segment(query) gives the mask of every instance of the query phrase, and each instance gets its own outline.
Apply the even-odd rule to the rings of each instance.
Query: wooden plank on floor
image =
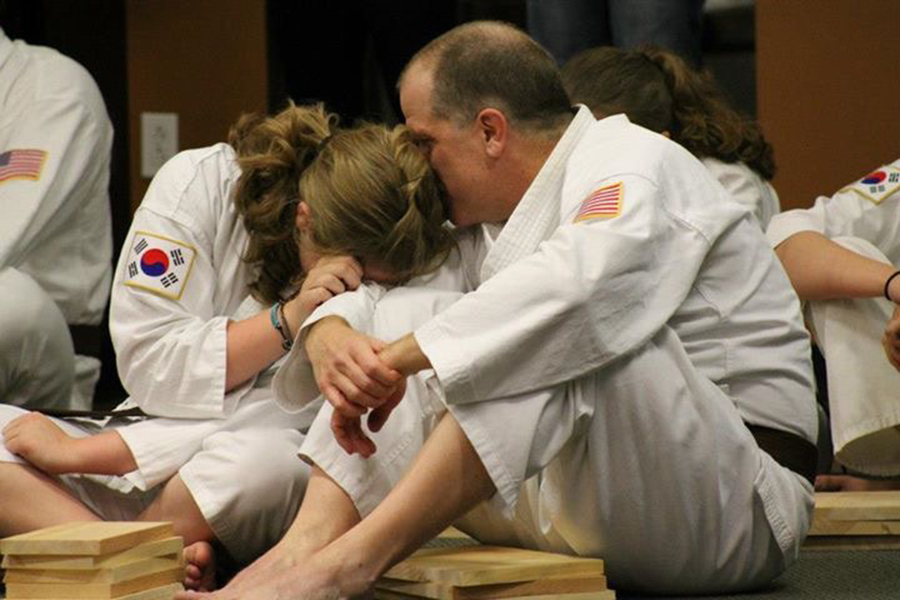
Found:
[[[32,599],[65,598],[72,600],[84,598],[106,598],[110,599],[145,591],[183,581],[184,571],[183,566],[129,580],[121,583],[94,583],[74,585],[70,583],[6,583],[6,591],[8,599]]]
[[[127,549],[148,541],[171,537],[175,534],[171,522],[74,522],[10,537],[0,540],[0,553],[16,555],[103,555]]]
[[[93,556],[27,555],[4,555],[0,568],[31,569],[58,569],[89,570],[105,568],[112,568],[138,558],[151,558],[181,553],[183,549],[183,542],[181,537],[173,536],[141,544],[123,551]]]
[[[815,517],[831,521],[874,521],[878,520],[895,521],[900,521],[900,490],[895,491],[835,492],[817,492],[815,498]]]
[[[809,536],[882,536],[900,535],[900,521],[829,521],[816,516],[810,529]]]
[[[577,593],[567,594],[555,594],[511,597],[504,600],[616,600],[616,593],[612,590]],[[376,600],[416,600],[423,597],[415,596],[392,591],[375,589],[374,596]]]
[[[598,592],[608,590],[605,576],[586,578],[549,578],[530,581],[485,585],[462,587],[430,582],[412,582],[384,579],[379,580],[376,584],[376,589],[398,592],[417,597],[435,600],[479,600],[512,598],[522,596],[547,595],[556,595],[587,592]]]
[[[385,573],[384,577],[406,581],[432,582],[458,586],[467,586],[528,581],[550,577],[595,577],[604,575],[604,568],[602,559],[580,558],[557,554],[520,549],[491,546],[470,546],[457,548],[427,548],[420,550]]]

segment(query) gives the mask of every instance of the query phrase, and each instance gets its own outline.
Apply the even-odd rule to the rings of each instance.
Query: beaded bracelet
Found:
[[[884,296],[888,301],[895,302],[889,295],[889,286],[892,280],[899,275],[900,275],[900,271],[896,271],[888,277],[885,283],[884,288]]]
[[[273,305],[270,310],[270,320],[274,329],[282,336],[282,346],[284,350],[288,351],[292,348],[293,340],[291,336],[285,319],[283,315],[283,304],[279,302]]]

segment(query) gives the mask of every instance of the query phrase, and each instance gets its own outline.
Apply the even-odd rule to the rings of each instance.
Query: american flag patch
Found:
[[[40,176],[47,154],[45,150],[31,149],[13,149],[0,154],[0,183],[9,180],[19,179],[38,180]]]
[[[621,208],[623,192],[623,186],[622,182],[618,182],[600,188],[591,193],[582,203],[576,216],[573,222],[577,222],[596,219],[609,219],[618,216],[621,212]]]

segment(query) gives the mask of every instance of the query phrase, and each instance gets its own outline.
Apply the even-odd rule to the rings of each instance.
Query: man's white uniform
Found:
[[[882,297],[872,298],[850,298],[806,303],[806,314],[827,365],[830,422],[836,458],[844,465],[862,473],[885,476],[900,476],[900,402],[897,397],[900,374],[887,361],[880,341],[895,305]],[[880,168],[829,198],[819,197],[812,208],[787,211],[772,220],[767,233],[773,248],[802,230],[817,232],[847,248],[870,258],[894,265],[900,265],[900,159]]]
[[[474,248],[463,247],[466,278],[478,287],[414,330],[437,375],[426,384],[420,376],[383,431],[373,437],[380,450],[369,460],[343,455],[328,430],[329,406],[321,411],[301,451],[343,485],[364,515],[377,505],[417,451],[444,406],[454,413],[499,490],[491,502],[462,526],[483,540],[604,558],[615,587],[673,593],[709,593],[746,589],[770,580],[795,559],[810,522],[813,501],[812,484],[759,449],[745,423],[790,433],[810,443],[816,438],[816,421],[808,336],[800,318],[799,303],[779,263],[747,211],[725,197],[704,166],[674,143],[630,124],[622,115],[598,122],[582,107],[499,235],[487,228]],[[363,293],[331,300],[306,323],[333,313],[388,340],[404,333],[402,326],[378,328],[377,322],[406,311],[400,300],[372,313],[373,302],[347,305]],[[299,407],[316,395],[297,345],[275,379],[276,396],[287,407]]]
[[[108,189],[110,154],[113,132],[100,92],[88,72],[72,60],[51,49],[10,40],[0,28],[0,210],[0,355],[0,402],[30,407],[89,409],[100,370],[99,359],[74,354],[68,329],[59,327],[60,312],[65,325],[100,325],[109,294],[112,250],[111,221]]]
[[[732,198],[740,204],[750,210],[762,229],[766,229],[773,216],[780,212],[780,200],[772,185],[744,163],[727,163],[711,157],[705,157],[701,161],[729,193]]]
[[[246,293],[252,269],[240,259],[249,238],[231,196],[240,174],[233,149],[224,143],[207,148],[182,152],[165,164],[154,179],[135,217],[117,268],[112,297],[110,326],[122,380],[131,396],[120,409],[136,405],[157,418],[136,422],[114,419],[106,426],[117,429],[135,458],[139,469],[122,477],[62,477],[97,513],[109,518],[134,518],[154,498],[159,486],[178,472],[219,540],[239,562],[248,562],[279,540],[293,520],[305,489],[309,468],[295,456],[315,413],[315,406],[302,414],[288,415],[273,402],[270,386],[275,365],[227,394],[225,388],[227,321],[251,316],[264,308]],[[96,425],[68,425],[64,428],[74,436],[98,432]],[[1,424],[22,413],[8,406],[0,415]],[[18,460],[3,449],[0,460]]]

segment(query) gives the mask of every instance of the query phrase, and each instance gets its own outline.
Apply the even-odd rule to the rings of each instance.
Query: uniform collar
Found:
[[[513,262],[534,252],[540,242],[548,238],[560,224],[560,194],[568,160],[587,131],[596,121],[591,112],[586,106],[578,105],[576,114],[515,209],[485,259],[481,273],[481,282],[485,281]]]
[[[13,50],[13,44],[0,26],[0,69],[2,69],[11,54]]]

